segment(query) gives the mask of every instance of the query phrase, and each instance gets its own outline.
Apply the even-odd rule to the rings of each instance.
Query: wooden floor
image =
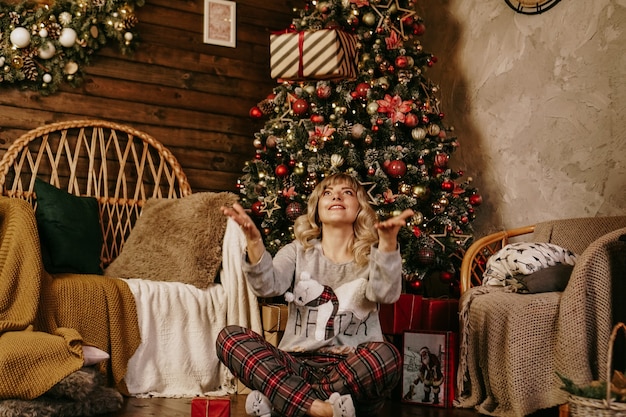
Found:
[[[191,399],[177,399],[155,398],[146,399],[132,398],[127,398],[123,407],[118,413],[103,415],[103,417],[146,417],[150,416],[169,417],[190,417]],[[475,417],[480,415],[476,412],[468,409],[449,409],[409,404],[403,404],[398,401],[389,400],[380,415],[382,417],[446,417],[450,416],[467,417]],[[246,417],[245,408],[245,395],[232,395],[231,400],[231,417]],[[548,410],[533,414],[533,417],[558,417],[558,410]]]

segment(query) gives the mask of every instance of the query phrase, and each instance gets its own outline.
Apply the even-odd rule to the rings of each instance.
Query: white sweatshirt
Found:
[[[248,281],[256,295],[262,297],[272,297],[284,294],[289,303],[286,329],[279,346],[283,350],[296,352],[309,351],[334,351],[343,346],[355,347],[364,342],[383,340],[378,314],[378,304],[393,303],[399,298],[402,286],[400,250],[384,253],[372,246],[369,265],[360,268],[353,261],[337,264],[324,257],[320,240],[313,240],[313,247],[305,251],[300,242],[295,241],[281,248],[273,258],[266,250],[259,262],[253,265],[245,261],[243,268]]]

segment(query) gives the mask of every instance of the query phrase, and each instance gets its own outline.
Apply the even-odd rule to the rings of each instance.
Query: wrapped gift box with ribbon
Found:
[[[261,306],[261,316],[265,339],[275,346],[277,346],[284,333],[288,314],[288,306],[281,304],[265,304]]]
[[[230,398],[215,398],[197,397],[192,399],[191,404],[191,417],[230,417]]]
[[[421,295],[401,294],[397,302],[393,304],[381,304],[379,314],[382,332],[385,334],[393,335],[402,334],[404,331],[420,329],[421,325],[422,303],[423,298]]]
[[[271,77],[286,80],[300,80],[355,79],[357,75],[357,37],[340,30],[330,29],[323,29],[315,31],[276,33],[270,35],[270,55]]]

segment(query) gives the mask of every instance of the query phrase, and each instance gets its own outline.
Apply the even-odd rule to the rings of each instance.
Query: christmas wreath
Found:
[[[0,85],[12,84],[46,94],[56,91],[62,82],[66,82],[75,87],[81,83],[84,67],[94,53],[109,42],[116,42],[123,54],[131,53],[137,41],[135,8],[143,5],[144,0],[83,0],[61,1],[51,0],[47,1],[29,1],[17,3],[0,3]]]

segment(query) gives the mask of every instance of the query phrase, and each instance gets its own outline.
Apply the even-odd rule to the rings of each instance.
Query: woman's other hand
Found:
[[[227,207],[223,206],[220,208],[223,214],[234,220],[241,228],[247,240],[247,244],[248,260],[252,263],[258,262],[262,256],[265,250],[261,233],[260,232],[253,221],[242,206],[235,202],[232,207]]]
[[[398,215],[376,224],[376,228],[378,232],[379,240],[378,249],[383,252],[388,252],[395,251],[397,247],[397,236],[401,227],[406,226],[406,222],[408,218],[414,215],[414,211],[411,209],[407,209]]]

